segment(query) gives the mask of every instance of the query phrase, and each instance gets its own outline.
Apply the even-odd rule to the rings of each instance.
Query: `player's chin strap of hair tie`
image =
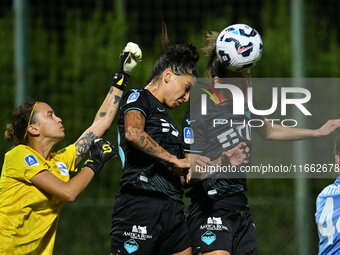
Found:
[[[123,72],[118,72],[114,74],[112,81],[112,86],[117,88],[121,90],[124,90],[128,82],[129,76],[127,73]]]
[[[24,137],[23,140],[25,141],[28,131],[28,127],[30,126],[34,111],[36,106],[38,102],[39,101],[36,101],[31,111],[28,123],[25,134],[24,133]]]

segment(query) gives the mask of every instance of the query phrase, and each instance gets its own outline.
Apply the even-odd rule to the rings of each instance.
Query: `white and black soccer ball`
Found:
[[[243,24],[234,24],[224,29],[219,35],[216,41],[216,52],[219,59],[228,70],[239,72],[248,69],[255,65],[257,61],[261,58],[263,45],[261,37],[259,33],[254,29],[247,25]]]

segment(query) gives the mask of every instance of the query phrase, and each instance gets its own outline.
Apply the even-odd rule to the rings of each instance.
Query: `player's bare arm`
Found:
[[[198,166],[200,167],[212,165],[212,161],[208,157],[197,154],[184,153],[185,157],[189,162],[190,164],[190,168],[188,172],[188,173],[185,178],[185,182],[188,183],[193,184],[204,179],[203,173],[200,173],[199,177],[197,174],[193,175],[193,173],[196,173],[195,168],[196,170],[196,166]]]
[[[94,175],[93,171],[86,167],[81,171],[80,171],[76,178],[72,178],[69,182],[65,182],[61,180],[48,171],[46,170],[41,172],[33,177],[31,180],[34,185],[54,196],[58,197],[61,201],[66,202],[73,202],[76,198],[85,188],[90,182]]]
[[[238,144],[238,145],[231,149],[227,151],[222,152],[221,156],[217,159],[220,163],[222,165],[240,166],[240,165],[249,163],[250,153],[249,155],[250,150],[248,146],[247,146],[245,142],[242,142]]]
[[[78,139],[75,144],[76,146],[76,165],[82,160],[89,150],[91,144],[93,140],[99,137],[102,137],[105,133],[110,127],[113,121],[119,106],[120,101],[123,93],[123,91],[112,86],[106,97],[104,101],[98,111],[92,124]]]
[[[106,162],[116,154],[115,150],[113,148],[110,143],[101,139],[96,139],[91,145],[89,149],[91,150],[91,158],[85,162],[82,170],[74,177],[69,181],[65,182],[54,175],[47,170],[42,171],[35,175],[31,180],[34,185],[54,196],[58,197],[61,201],[68,202],[73,202],[76,198],[86,187],[90,182],[94,175],[99,173]]]
[[[141,151],[152,157],[160,159],[173,165],[175,169],[175,171],[181,169],[189,169],[189,164],[188,160],[184,159],[179,159],[165,150],[144,131],[145,123],[145,118],[141,112],[136,110],[131,110],[126,113],[124,120],[125,124],[125,138]]]
[[[208,157],[197,154],[184,154],[189,158],[191,167],[186,179],[187,183],[205,179],[211,177],[211,175],[208,171],[200,174],[195,176],[195,178],[191,178],[193,173],[195,173],[196,166],[201,167],[215,165],[224,165],[239,166],[243,164],[248,164],[250,155],[249,154],[249,148],[244,141],[238,144],[238,145],[231,149],[223,152],[220,157],[216,158],[215,160],[211,160]]]
[[[321,137],[329,135],[340,127],[340,119],[332,120],[327,121],[323,126],[318,129],[312,129],[294,128],[281,126],[276,124],[272,125],[272,123],[266,119],[265,119],[263,127],[254,129],[264,138],[270,140],[298,140],[312,138]]]
[[[107,95],[99,109],[92,124],[78,139],[76,143],[76,165],[81,161],[88,151],[93,140],[98,137],[102,137],[105,133],[111,126],[118,109],[121,98],[125,87],[126,87],[129,75],[131,75],[132,71],[136,67],[137,63],[141,61],[142,57],[142,52],[136,43],[128,42],[120,56],[121,63],[119,72],[115,74],[113,78],[112,85]]]

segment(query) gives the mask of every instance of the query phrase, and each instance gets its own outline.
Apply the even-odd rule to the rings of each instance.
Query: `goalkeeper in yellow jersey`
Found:
[[[0,255],[33,254],[52,254],[59,216],[64,202],[73,202],[77,196],[88,184],[95,174],[99,173],[105,163],[116,154],[114,149],[109,142],[100,139],[110,127],[117,111],[121,97],[129,76],[134,68],[141,59],[142,55],[138,45],[130,42],[126,46],[120,56],[121,64],[120,71],[114,75],[112,86],[104,101],[98,111],[92,124],[79,138],[75,143],[57,152],[52,153],[53,147],[64,138],[65,134],[61,118],[57,117],[51,107],[44,102],[32,101],[25,102],[14,111],[12,123],[8,125],[5,136],[7,140],[15,142],[15,147],[6,153],[0,180]],[[70,179],[69,172],[75,171],[77,165],[90,150],[90,157],[85,163],[82,169],[74,178]]]

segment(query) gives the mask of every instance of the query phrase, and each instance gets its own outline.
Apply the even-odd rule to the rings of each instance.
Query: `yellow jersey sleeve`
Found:
[[[5,170],[3,174],[14,179],[19,180],[24,180],[31,183],[30,179],[40,172],[47,169],[46,164],[45,166],[45,161],[39,154],[32,150],[26,146],[20,145],[9,151],[5,156]]]
[[[70,177],[68,172],[75,169],[76,148],[73,144],[53,154],[52,153],[49,160],[44,159],[36,150],[24,145],[19,145],[6,153],[0,180],[0,254],[52,254],[55,238],[59,215],[63,205],[62,201],[48,193],[43,191],[32,184],[31,179],[41,171],[46,170],[61,180],[65,182],[69,181]]]
[[[27,146],[21,145],[17,146],[5,155],[5,161],[4,170],[2,174],[8,177],[18,180],[24,180],[31,183],[30,179],[43,170],[50,170],[49,164],[52,161],[57,162],[64,162],[69,172],[70,171],[76,171],[75,163],[76,157],[76,152],[75,143],[67,147],[62,149],[57,152],[51,154],[51,161],[48,161],[47,161],[38,153],[31,148]]]
[[[77,171],[76,166],[76,149],[75,144],[72,144],[54,153],[52,153],[51,157],[56,161],[61,161],[65,163],[69,171],[75,172]]]

